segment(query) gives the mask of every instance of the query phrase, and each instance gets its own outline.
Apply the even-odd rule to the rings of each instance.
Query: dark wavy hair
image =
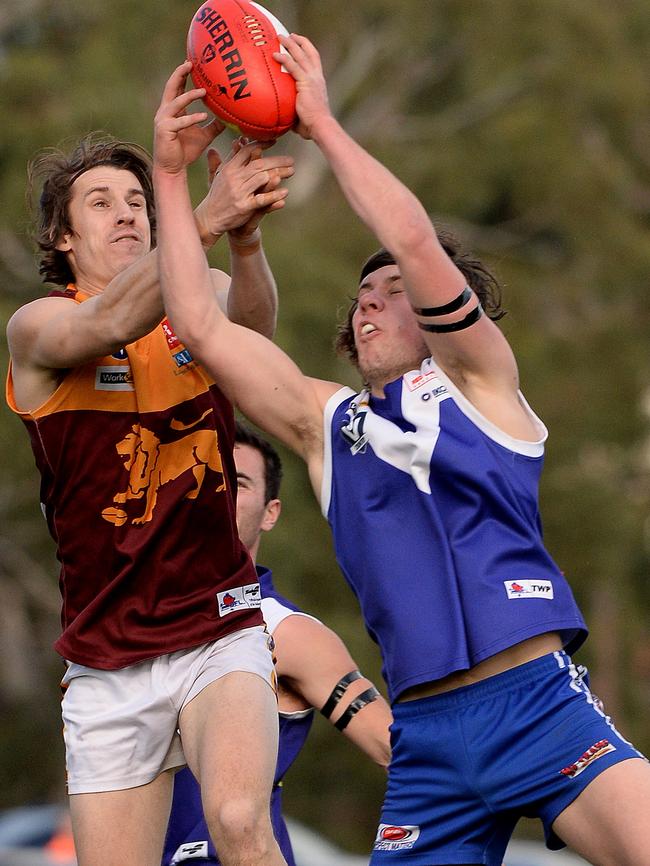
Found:
[[[57,148],[48,148],[38,153],[28,164],[28,201],[34,217],[34,239],[41,253],[39,272],[44,281],[66,286],[75,279],[65,254],[56,248],[62,237],[71,230],[68,208],[72,195],[72,185],[81,174],[93,168],[105,165],[127,170],[133,173],[141,184],[144,193],[152,235],[152,245],[155,241],[155,210],[152,177],[152,161],[148,151],[133,143],[120,141],[102,132],[93,132],[81,139],[69,153]],[[38,208],[33,207],[36,189],[40,189]]]
[[[283,474],[281,458],[271,443],[241,421],[236,419],[235,434],[235,444],[247,445],[257,450],[262,456],[264,463],[265,493],[265,504],[278,497]]]
[[[444,230],[438,230],[437,235],[441,245],[449,257],[463,274],[469,286],[475,293],[489,318],[496,321],[502,318],[506,313],[501,306],[501,288],[496,278],[485,266],[462,249],[457,239],[450,233]],[[335,348],[338,354],[346,358],[356,366],[358,362],[358,357],[352,324],[352,318],[359,302],[355,298],[348,309],[344,320],[338,325],[335,341]],[[386,248],[382,248],[370,256],[363,264],[360,274],[359,283],[370,273],[384,266],[397,264],[394,257]]]

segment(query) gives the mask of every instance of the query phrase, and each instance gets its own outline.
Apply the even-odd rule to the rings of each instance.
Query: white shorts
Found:
[[[68,786],[69,794],[100,792],[128,789],[149,783],[165,770],[182,766],[186,763],[178,730],[179,716],[182,709],[208,685],[226,674],[237,671],[249,672],[260,676],[274,689],[275,677],[270,638],[264,626],[255,626],[232,633],[211,643],[165,655],[117,670],[100,670],[70,662],[62,681],[65,691],[62,703]]]

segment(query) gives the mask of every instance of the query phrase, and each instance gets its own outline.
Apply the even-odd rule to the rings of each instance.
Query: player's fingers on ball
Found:
[[[278,34],[278,38],[281,44],[286,50],[283,52],[274,52],[272,57],[291,72],[292,67],[296,68],[296,61],[301,52],[299,45],[295,42],[291,36],[286,36],[282,34]]]
[[[174,131],[179,131],[200,123],[204,121],[208,115],[205,111],[191,114],[178,116],[174,118],[174,123],[170,124],[169,128]]]
[[[294,33],[291,35],[294,41],[304,53],[305,55],[311,57],[309,58],[320,60],[320,56],[318,51],[312,42],[307,37]]]
[[[198,100],[205,96],[206,92],[205,88],[196,88],[179,94],[171,101],[170,106],[177,112],[183,110],[193,102]]]
[[[285,46],[290,52],[294,59],[299,60],[305,55],[305,43],[309,41],[297,34],[293,33],[288,36],[290,37],[285,37],[286,41]]]
[[[167,81],[163,90],[163,99],[172,99],[184,85],[186,79],[192,67],[191,61],[186,60],[175,69]]]

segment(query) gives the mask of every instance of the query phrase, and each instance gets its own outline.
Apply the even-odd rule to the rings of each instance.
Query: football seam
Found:
[[[273,126],[278,126],[280,119],[280,112],[279,105],[280,103],[278,91],[275,81],[270,69],[269,60],[265,52],[263,50],[262,54],[269,76],[273,90],[275,102],[276,117],[279,121]],[[265,129],[270,129],[274,127],[268,127],[258,124],[246,124],[252,128]],[[235,0],[236,3],[243,15],[247,14],[246,10],[238,0]],[[273,29],[271,22],[265,18],[267,25]],[[258,9],[256,12],[260,14]]]

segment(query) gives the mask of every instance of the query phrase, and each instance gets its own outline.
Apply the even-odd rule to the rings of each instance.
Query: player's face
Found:
[[[235,444],[234,457],[237,474],[238,491],[236,516],[238,529],[241,540],[254,559],[260,542],[261,532],[266,528],[267,508],[265,501],[265,482],[264,461],[262,456],[258,450],[246,444]]]
[[[140,183],[132,172],[111,166],[100,166],[84,172],[72,184],[72,196],[68,206],[68,218],[73,231],[64,236],[56,248],[66,253],[78,287],[93,293],[100,291],[118,274],[150,250],[151,234],[145,197]]]
[[[358,356],[359,369],[364,378],[375,390],[380,391],[383,385],[399,377],[409,370],[419,368],[421,361],[430,354],[409,303],[398,267],[394,265],[387,265],[372,272],[365,277],[358,290],[358,305],[352,317],[352,324]]]

